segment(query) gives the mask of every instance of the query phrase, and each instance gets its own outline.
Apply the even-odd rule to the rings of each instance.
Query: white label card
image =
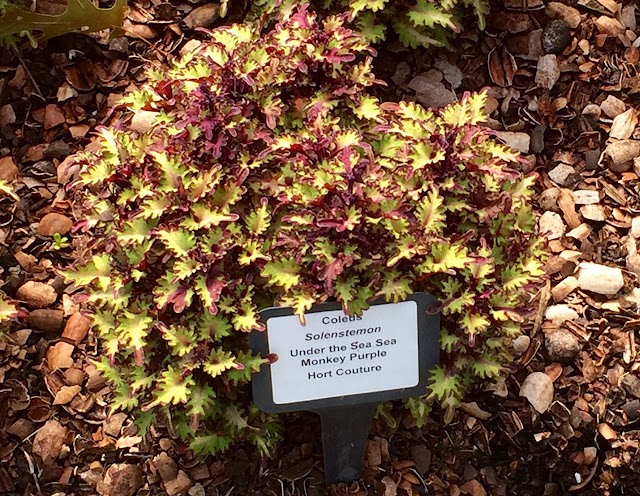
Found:
[[[269,318],[266,329],[269,351],[278,355],[278,360],[270,366],[273,403],[281,404],[414,387],[419,383],[418,316],[418,304],[414,301],[409,300],[400,303],[375,305],[363,312],[362,317],[348,317],[340,310],[310,313],[306,315],[307,326],[302,326],[296,314]]]

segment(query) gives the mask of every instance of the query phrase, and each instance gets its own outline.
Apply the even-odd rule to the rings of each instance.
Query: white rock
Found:
[[[553,383],[548,375],[542,372],[532,372],[524,381],[520,390],[520,396],[525,397],[539,413],[543,413],[547,411],[553,401],[554,389]]]
[[[607,217],[606,212],[604,206],[597,204],[593,204],[589,205],[584,205],[580,208],[580,212],[583,216],[586,219],[594,221],[605,221]]]
[[[624,102],[612,95],[609,95],[600,105],[601,109],[608,117],[613,119],[618,115],[622,113],[626,110],[626,106]]]
[[[632,237],[637,239],[640,238],[640,216],[638,217],[634,217],[632,220],[630,234]]]
[[[598,191],[588,190],[577,190],[573,192],[573,197],[575,205],[585,205],[596,204],[600,202],[600,194]]]
[[[572,166],[561,163],[548,173],[549,178],[558,185],[562,186],[566,186],[566,182],[569,177],[575,173],[575,169]]]
[[[588,262],[584,262],[579,264],[578,282],[580,289],[606,295],[614,295],[624,286],[624,281],[621,269]]]
[[[535,83],[539,86],[551,90],[558,80],[561,74],[556,55],[552,54],[548,54],[541,57],[538,62],[535,78]]]
[[[545,318],[557,324],[561,323],[568,320],[571,321],[575,320],[580,317],[577,312],[565,304],[558,304],[556,305],[552,305],[547,308],[545,312]]]
[[[496,131],[494,134],[509,147],[521,153],[528,153],[530,146],[530,136],[526,133],[520,132],[500,131]]]
[[[526,352],[529,347],[531,340],[529,336],[525,335],[522,335],[513,340],[513,348],[517,354],[522,354]]]
[[[542,235],[548,233],[548,240],[558,239],[562,237],[566,231],[566,227],[561,217],[558,213],[547,211],[540,217],[539,224],[539,230]]]
[[[583,223],[578,226],[565,234],[567,237],[571,237],[575,239],[583,240],[587,238],[591,234],[592,230],[591,226],[587,223]]]

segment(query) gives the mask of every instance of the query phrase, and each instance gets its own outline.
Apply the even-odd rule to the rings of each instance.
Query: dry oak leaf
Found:
[[[17,35],[25,31],[39,31],[43,34],[36,39],[39,41],[44,41],[53,37],[74,32],[89,33],[111,28],[120,28],[123,22],[127,5],[126,0],[116,0],[113,7],[102,9],[95,6],[91,0],[68,0],[67,9],[62,13],[57,15],[41,14],[21,9],[10,3],[5,6],[4,13],[0,18],[0,39],[5,39],[12,35]]]

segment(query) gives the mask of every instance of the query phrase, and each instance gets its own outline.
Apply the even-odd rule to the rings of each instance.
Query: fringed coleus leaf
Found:
[[[122,101],[122,109],[154,111],[158,116],[149,131],[139,135],[120,126],[101,130],[96,148],[74,159],[82,168],[75,192],[83,216],[77,226],[92,238],[94,257],[60,273],[84,290],[105,355],[96,365],[115,386],[115,407],[151,412],[171,406],[174,427],[188,440],[204,434],[191,448],[205,453],[225,448],[232,439],[245,439],[266,450],[279,434],[268,416],[257,413],[246,403],[242,386],[270,357],[253,356],[248,350],[246,332],[265,330],[257,312],[271,305],[291,306],[301,320],[314,303],[337,300],[348,314],[362,314],[376,298],[398,303],[417,290],[429,291],[440,300],[444,327],[442,367],[427,402],[440,401],[452,408],[475,377],[493,377],[494,367],[510,361],[509,346],[527,315],[524,293],[541,275],[542,246],[536,241],[530,208],[533,180],[522,176],[512,167],[518,156],[495,141],[481,124],[486,94],[468,95],[442,111],[427,110],[414,103],[382,103],[366,92],[376,81],[371,69],[372,50],[361,35],[349,29],[349,15],[328,17],[322,24],[304,5],[281,9],[275,27],[263,18],[250,25],[231,25],[211,31],[209,40],[165,70],[152,69],[145,84]]]

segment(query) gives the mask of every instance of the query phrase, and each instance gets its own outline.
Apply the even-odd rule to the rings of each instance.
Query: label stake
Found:
[[[323,453],[326,484],[329,485],[340,482],[349,482],[361,478],[369,431],[377,404],[361,404],[344,407],[337,407],[314,410],[320,417],[321,422]]]
[[[439,327],[438,302],[433,296],[425,293],[414,293],[403,302],[395,303],[375,302],[360,316],[346,316],[338,303],[315,304],[306,314],[307,325],[303,327],[291,308],[268,308],[259,313],[266,326],[264,333],[255,331],[250,334],[250,348],[263,356],[274,354],[279,357],[274,363],[261,369],[252,379],[254,403],[262,410],[271,413],[307,410],[317,413],[321,420],[326,481],[328,485],[356,480],[361,477],[369,430],[377,405],[392,400],[427,395],[430,371],[439,361]]]

